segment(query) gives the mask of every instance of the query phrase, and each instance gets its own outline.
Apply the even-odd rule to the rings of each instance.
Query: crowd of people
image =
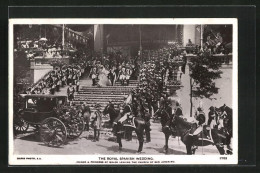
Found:
[[[36,39],[32,40],[18,41],[17,44],[17,49],[14,50],[16,51],[18,50],[25,51],[26,54],[28,59],[32,59],[35,57],[40,56],[44,58],[61,58],[65,55],[69,55],[69,52],[75,52],[76,50],[74,46],[69,42],[65,45],[67,51],[64,51],[64,49],[62,45],[57,43],[50,43],[46,38],[42,38],[42,41],[41,39],[39,40]]]
[[[95,86],[105,86],[114,85],[116,81],[120,81],[121,85],[129,85],[130,78],[131,79],[137,79],[137,72],[138,68],[137,63],[134,59],[127,60],[123,58],[120,54],[113,53],[107,55],[103,55],[103,57],[98,56],[93,58],[87,62],[88,66],[88,69],[90,69],[90,71],[89,75],[92,80],[92,85]]]
[[[185,67],[185,57],[176,49],[172,47],[166,47],[155,51],[151,51],[150,54],[149,60],[144,62],[141,67],[139,75],[140,84],[136,91],[137,97],[141,97],[147,105],[150,113],[156,111],[161,104],[163,103],[162,100],[166,100],[171,94],[167,92],[167,88],[171,85],[177,85],[177,86],[181,85],[181,76],[184,71]]]
[[[186,49],[187,53],[191,53],[196,54],[204,52],[208,52],[210,54],[228,54],[232,52],[232,43],[224,43],[221,34],[218,32],[216,35],[212,36],[213,35],[208,35],[202,46],[203,47],[193,44],[190,39],[186,45]]]
[[[79,65],[70,65],[68,66],[58,67],[49,73],[38,82],[35,86],[31,87],[30,87],[26,90],[26,94],[53,94],[56,92],[60,91],[60,88],[67,85],[68,86],[69,84],[71,89],[72,85],[76,85],[76,91],[78,91],[79,87],[79,80],[82,75],[84,72],[84,68]],[[69,99],[70,101],[71,99],[72,101],[75,90],[75,88],[72,95],[68,91]]]

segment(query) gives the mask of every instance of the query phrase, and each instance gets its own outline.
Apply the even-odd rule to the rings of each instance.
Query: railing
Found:
[[[46,77],[53,71],[51,71],[47,73],[36,82],[30,87],[34,88],[42,79],[46,79]]]

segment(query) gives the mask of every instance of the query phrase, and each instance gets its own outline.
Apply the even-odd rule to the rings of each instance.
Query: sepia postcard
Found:
[[[57,19],[53,18],[43,19],[20,19],[10,18],[9,24],[9,165],[164,165],[238,164],[238,24],[236,18],[111,18]]]

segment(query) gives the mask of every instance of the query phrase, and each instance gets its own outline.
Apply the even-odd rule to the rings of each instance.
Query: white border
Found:
[[[221,155],[191,155],[193,156],[185,155],[123,155],[123,157],[151,157],[155,160],[164,161],[174,161],[169,163],[159,163],[164,165],[185,164],[238,164],[238,91],[238,22],[236,18],[144,18],[137,18],[97,19],[93,18],[85,19],[75,19],[71,18],[69,19],[9,19],[9,74],[8,78],[9,90],[9,157],[9,165],[99,165],[96,163],[94,164],[90,161],[99,161],[98,157],[108,157],[109,155],[66,155],[66,157],[63,155],[29,155],[30,157],[41,158],[41,160],[17,160],[17,157],[28,157],[28,155],[13,155],[14,148],[13,147],[14,142],[13,139],[13,78],[13,25],[16,24],[123,24],[153,24],[157,25],[166,24],[184,24],[188,25],[195,24],[233,24],[233,77],[232,75],[233,90],[232,94],[233,98],[232,102],[233,114],[233,155],[224,155],[228,159],[222,160],[220,159]],[[101,165],[123,165],[121,164],[103,163]],[[83,163],[85,164],[76,163],[78,161],[85,161],[90,163]],[[114,157],[120,157],[120,155],[110,155]],[[136,165],[144,165],[142,164],[136,163]],[[149,163],[144,164],[149,166]],[[159,165],[154,163],[153,163],[153,165]]]

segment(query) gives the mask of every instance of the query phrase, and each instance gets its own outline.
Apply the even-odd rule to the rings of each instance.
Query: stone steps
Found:
[[[114,105],[117,110],[122,103],[123,103],[124,97],[128,96],[131,90],[136,88],[138,84],[138,80],[130,80],[130,82],[129,86],[121,86],[121,84],[118,80],[115,84],[115,86],[98,87],[96,86],[81,86],[80,91],[76,94],[75,92],[73,104],[74,103],[76,105],[80,105],[84,103],[86,103],[90,108],[93,113],[96,109],[94,108],[95,104],[100,104],[101,106],[101,110],[102,112],[107,105],[110,99]]]
[[[136,88],[136,86],[108,86],[104,87],[90,86],[81,86],[80,90],[90,89],[95,90],[99,90],[114,89],[120,89],[124,90],[125,89],[129,89]]]
[[[101,108],[105,108],[106,107],[108,103],[99,103],[101,107]],[[79,101],[77,101],[72,102],[76,105],[80,105],[83,103]],[[96,103],[87,103],[89,104],[85,104],[91,107],[94,107]],[[122,104],[123,103],[115,103],[114,106],[117,107],[119,107],[117,106]]]
[[[75,98],[74,102],[77,102],[75,101],[79,102],[84,103],[84,102],[88,104],[94,104],[98,102],[100,104],[108,104],[109,101],[107,100],[91,100],[81,99],[83,100],[78,99],[76,100]],[[113,105],[114,104],[118,104],[122,103],[123,100],[112,100]]]
[[[123,91],[119,92],[121,91],[114,92],[116,91],[93,91],[95,92],[91,91],[87,91],[85,92],[79,92],[80,94],[91,95],[110,95],[108,94],[113,95],[122,95],[122,96],[130,94],[128,93],[130,92],[124,92],[126,91],[122,92]]]
[[[117,83],[115,84],[113,85],[115,86],[122,86],[121,83]],[[127,86],[137,86],[139,84],[130,84]]]
[[[113,100],[123,100],[124,98],[124,96],[122,97],[123,96],[119,97],[113,97],[113,95],[105,97],[94,97],[87,95],[84,95],[80,96],[75,96],[74,99],[83,100],[83,99],[92,100],[108,100],[112,99]]]
[[[101,95],[97,94],[82,94],[81,93],[73,95],[76,97],[87,96],[90,98],[100,98],[98,97],[102,98],[111,97],[118,98],[119,96],[119,98],[123,96],[121,95],[115,95],[107,94],[107,95],[105,94]]]

